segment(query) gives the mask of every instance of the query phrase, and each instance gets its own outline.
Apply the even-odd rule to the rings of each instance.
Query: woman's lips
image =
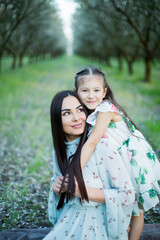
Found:
[[[81,128],[82,127],[82,123],[78,124],[76,124],[71,127],[78,129],[76,128]]]

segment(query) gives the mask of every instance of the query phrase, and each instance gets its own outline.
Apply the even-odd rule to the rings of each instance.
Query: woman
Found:
[[[53,99],[51,105],[51,123],[54,146],[53,156],[54,172],[52,180],[52,186],[49,197],[49,219],[54,225],[53,230],[43,239],[48,240],[54,239],[58,240],[65,239],[72,239],[76,240],[87,239],[87,240],[128,239],[127,231],[131,216],[135,193],[133,186],[123,163],[117,152],[107,151],[105,145],[101,152],[94,152],[82,172],[80,165],[80,157],[81,149],[87,137],[86,120],[86,114],[83,106],[76,93],[72,91],[61,91]]]

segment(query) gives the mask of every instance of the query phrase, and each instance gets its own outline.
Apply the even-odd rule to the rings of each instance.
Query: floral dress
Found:
[[[132,215],[139,215],[139,212],[143,212],[148,210],[156,205],[159,201],[158,195],[160,194],[160,164],[153,150],[139,130],[136,129],[132,123],[128,119],[129,130],[126,123],[126,119],[122,112],[117,109],[111,102],[107,100],[102,102],[88,118],[87,121],[91,126],[91,132],[96,122],[98,112],[116,112],[122,115],[123,120],[119,122],[110,122],[110,123],[103,137],[102,138],[108,148],[113,150],[118,151],[124,163],[131,178],[133,185],[136,190],[136,197],[133,210]],[[100,153],[103,149],[103,145],[99,144],[98,147]]]
[[[102,189],[105,197],[105,203],[101,203],[92,201],[87,202],[84,199],[81,204],[79,198],[75,197],[67,203],[65,203],[59,212],[56,208],[60,197],[54,193],[52,189],[50,189],[48,206],[49,219],[54,225],[52,231],[43,240],[63,240],[61,239],[70,240],[113,240],[117,239],[124,240],[128,239],[127,229],[130,221],[135,195],[135,191],[126,169],[120,157],[119,158],[115,158],[116,153],[111,150],[109,152],[105,145],[103,151],[100,155],[98,150],[95,150],[91,157],[83,169],[83,175],[86,186]],[[71,142],[66,142],[67,155],[70,156],[75,152],[79,142],[79,138]],[[54,172],[51,185],[53,185],[57,177],[62,175],[57,164],[55,153],[53,151],[53,158]],[[114,160],[110,163],[110,159],[115,159],[116,161],[116,165]]]

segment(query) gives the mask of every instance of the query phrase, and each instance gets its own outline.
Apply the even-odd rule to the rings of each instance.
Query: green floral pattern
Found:
[[[90,116],[90,120],[88,123],[95,125],[96,120],[97,116],[97,112],[114,112],[118,113],[122,116],[123,120],[120,122],[110,122],[109,126],[104,135],[107,137],[103,138],[103,143],[106,142],[105,146],[112,149],[120,155],[130,175],[133,184],[136,191],[136,198],[133,210],[133,215],[139,215],[139,209],[146,211],[155,206],[159,201],[157,196],[160,194],[160,164],[157,158],[155,153],[142,134],[132,123],[129,119],[125,117],[123,113],[116,108],[110,101],[103,101],[97,108]]]
[[[135,179],[138,185],[143,184],[145,184],[145,178],[144,174],[146,173],[142,173],[141,168],[140,168],[138,177],[135,177]]]
[[[134,133],[136,129],[135,127],[129,119],[128,119],[123,115],[122,114],[123,120],[126,124],[126,126],[128,122],[128,126],[131,132],[134,134]]]
[[[116,123],[114,122],[110,122],[108,128],[116,128]]]
[[[147,156],[149,160],[153,160],[153,161],[155,165],[156,157],[156,156],[153,150],[151,148],[150,151],[146,153],[146,157]]]
[[[153,199],[157,198],[157,196],[158,192],[156,190],[152,189],[151,189],[148,191],[150,198],[155,198]]]

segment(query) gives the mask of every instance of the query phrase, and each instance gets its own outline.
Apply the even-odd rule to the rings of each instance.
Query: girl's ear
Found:
[[[107,92],[107,87],[104,88],[104,93],[103,98],[106,96]]]
[[[77,90],[78,89],[74,88],[74,91],[77,92]]]

